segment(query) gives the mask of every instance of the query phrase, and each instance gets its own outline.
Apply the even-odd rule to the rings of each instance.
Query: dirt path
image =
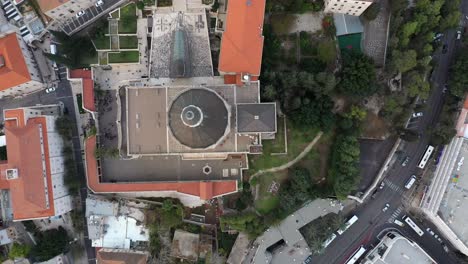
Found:
[[[324,133],[321,130],[316,136],[304,149],[301,153],[292,160],[280,166],[258,171],[258,172],[251,176],[251,178],[267,173],[280,171],[288,168],[292,166],[298,162],[308,154],[318,141]]]

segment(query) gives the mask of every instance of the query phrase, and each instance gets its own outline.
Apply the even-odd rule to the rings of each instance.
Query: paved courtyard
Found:
[[[381,9],[379,14],[375,20],[368,22],[364,22],[364,31],[362,43],[364,53],[371,57],[374,61],[377,66],[384,66],[385,60],[385,53],[388,29],[390,6],[389,8],[388,0],[379,0],[381,5]]]

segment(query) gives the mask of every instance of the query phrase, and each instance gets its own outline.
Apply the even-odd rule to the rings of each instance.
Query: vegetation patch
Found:
[[[111,63],[138,63],[139,61],[139,51],[121,51],[117,53],[108,53],[108,62]]]
[[[119,36],[119,43],[120,49],[134,49],[138,48],[138,40],[137,36]]]
[[[291,28],[294,24],[296,20],[296,16],[292,14],[273,14],[270,19],[273,30],[276,35],[284,35],[288,34]]]
[[[303,227],[299,230],[303,236],[311,250],[313,252],[320,255],[323,251],[325,241],[332,236],[333,233],[341,227],[342,227],[344,222],[342,217],[336,214],[329,214],[314,220],[308,224]]]
[[[288,121],[288,153],[285,155],[272,155],[272,153],[277,153],[276,151],[280,149],[281,143],[284,147],[284,139],[280,139],[276,136],[274,140],[267,140],[263,141],[263,155],[251,155],[249,158],[249,171],[252,173],[258,172],[257,171],[279,166],[288,162],[292,160],[301,152],[302,152],[307,145],[309,143],[314,139],[318,131],[317,129],[311,129],[305,130],[292,126],[292,123]]]
[[[158,0],[157,2],[157,6],[160,7],[166,7],[171,6],[173,5],[172,0]]]
[[[136,7],[135,3],[131,3],[121,8],[120,9],[119,30],[118,32],[121,34],[129,34],[136,33],[137,31],[137,24]]]

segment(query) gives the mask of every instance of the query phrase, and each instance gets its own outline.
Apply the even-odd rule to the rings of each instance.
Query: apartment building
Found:
[[[12,29],[4,32],[0,32],[0,98],[7,96],[17,96],[30,93],[44,88],[45,86],[37,64],[32,52],[20,36]]]
[[[327,13],[337,13],[346,14],[354,16],[360,16],[373,2],[373,0],[325,0],[325,8],[324,12]]]
[[[7,199],[2,199],[2,214],[4,218],[19,221],[52,217],[61,215],[68,212],[72,209],[71,199],[64,181],[65,167],[64,169],[63,142],[61,136],[56,132],[55,121],[61,111],[59,105],[50,105],[10,109],[4,111],[6,141],[8,160],[0,162],[0,188]]]

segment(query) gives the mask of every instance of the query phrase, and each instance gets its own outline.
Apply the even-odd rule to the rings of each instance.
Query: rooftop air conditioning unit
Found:
[[[15,168],[13,169],[7,169],[6,172],[6,176],[7,180],[11,180],[16,179],[19,177],[18,172],[19,171]]]
[[[249,74],[243,73],[242,76],[242,82],[248,82],[246,83],[250,82],[251,77],[250,76]]]

